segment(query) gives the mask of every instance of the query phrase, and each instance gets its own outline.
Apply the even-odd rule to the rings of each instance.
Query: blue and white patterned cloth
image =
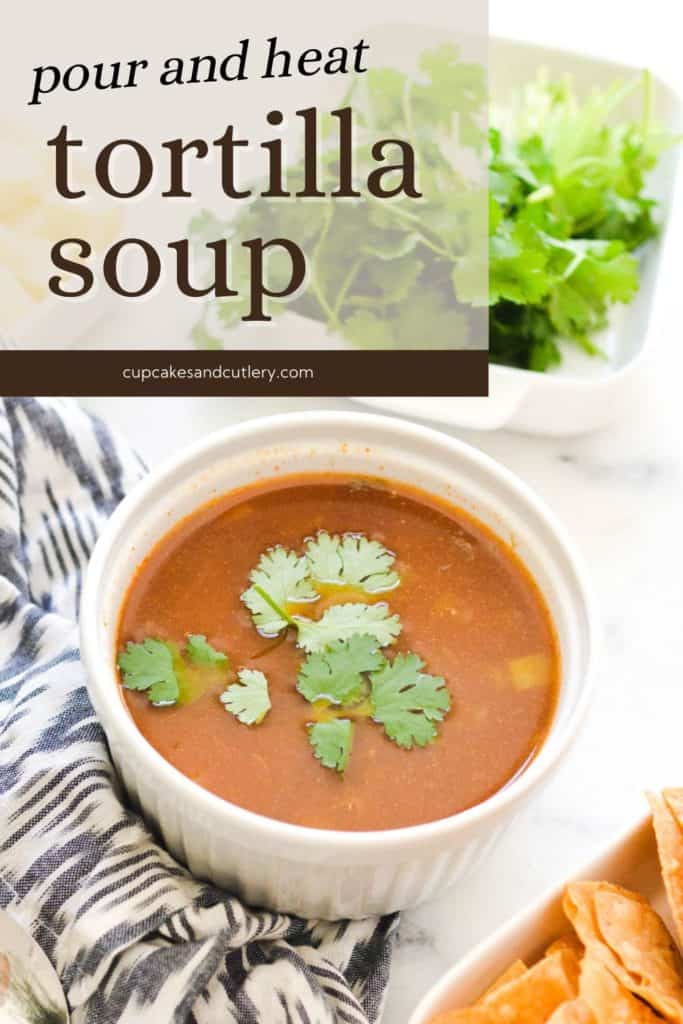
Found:
[[[0,905],[31,930],[60,975],[74,1024],[217,1024],[373,1024],[381,1018],[397,918],[332,923],[312,922],[249,908],[225,892],[196,881],[158,845],[139,818],[127,806],[111,764],[104,736],[89,701],[79,657],[76,618],[83,571],[100,527],[143,470],[137,458],[71,401],[0,398]]]

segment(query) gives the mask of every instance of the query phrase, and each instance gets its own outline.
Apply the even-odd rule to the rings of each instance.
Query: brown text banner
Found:
[[[67,351],[0,351],[0,394],[7,396],[25,395],[48,396],[60,394],[72,396],[278,396],[282,397],[379,396],[484,396],[488,394],[488,352],[479,350],[366,352],[271,350],[266,351],[206,352],[145,350]]]

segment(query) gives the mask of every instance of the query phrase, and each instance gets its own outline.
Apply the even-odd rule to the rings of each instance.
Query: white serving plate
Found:
[[[664,154],[651,180],[648,192],[659,201],[658,219],[663,226],[660,238],[647,246],[643,252],[640,290],[634,301],[625,307],[617,307],[609,329],[600,340],[608,356],[605,360],[588,357],[572,345],[567,345],[562,366],[545,374],[492,365],[490,369],[490,393],[487,398],[425,397],[361,398],[360,402],[392,412],[472,429],[491,430],[505,427],[534,434],[561,436],[584,433],[603,426],[622,415],[631,406],[641,381],[641,372],[655,342],[657,331],[663,325],[662,308],[665,297],[659,284],[662,266],[669,256],[674,227],[672,213],[680,160],[677,147]],[[639,68],[575,53],[504,39],[491,39],[489,66],[492,103],[502,105],[510,92],[534,78],[538,68],[546,68],[551,79],[570,73],[580,94],[638,74]],[[683,128],[683,102],[670,86],[654,75],[656,119],[674,133]]]
[[[468,1007],[479,998],[488,986],[515,960],[520,958],[530,964],[539,958],[550,943],[571,930],[561,908],[564,889],[571,882],[579,880],[597,880],[611,882],[639,892],[648,898],[674,935],[673,926],[660,873],[652,820],[648,815],[586,866],[542,897],[531,907],[514,918],[447,972],[423,998],[410,1018],[409,1024],[429,1024],[437,1014],[448,1010]]]

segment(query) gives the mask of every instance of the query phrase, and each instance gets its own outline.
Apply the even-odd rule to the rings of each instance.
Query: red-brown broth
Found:
[[[510,781],[539,750],[552,721],[559,691],[560,663],[558,646],[550,615],[538,587],[512,549],[464,511],[404,485],[328,474],[278,478],[236,491],[201,508],[171,531],[142,563],[130,586],[120,620],[119,645],[153,636],[181,644],[188,633],[204,633],[214,646],[229,653],[233,668],[258,667],[268,676],[272,709],[261,725],[246,727],[226,712],[218,697],[226,683],[217,680],[193,702],[166,708],[153,707],[144,694],[123,689],[124,699],[141,734],[178,770],[220,797],[271,818],[324,829],[371,830],[408,826],[447,817],[486,799]],[[267,548],[278,543],[301,552],[303,540],[322,529],[331,533],[360,532],[395,551],[402,584],[383,598],[401,618],[403,629],[394,650],[416,652],[426,661],[425,671],[445,677],[453,705],[432,745],[406,752],[386,738],[380,726],[368,720],[357,723],[349,766],[343,777],[315,761],[305,732],[311,709],[294,687],[302,655],[292,635],[277,643],[260,638],[241,599],[250,571]],[[314,605],[315,616],[343,595],[332,592]]]

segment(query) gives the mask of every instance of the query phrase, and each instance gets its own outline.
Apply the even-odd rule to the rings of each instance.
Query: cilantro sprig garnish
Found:
[[[336,719],[328,721],[310,724],[308,730],[309,740],[313,749],[314,755],[324,767],[333,769],[343,774],[347,767],[352,748],[353,734],[353,723],[347,719]]]
[[[424,664],[421,658],[414,653],[397,655],[392,662],[385,661],[383,666],[370,676],[371,686],[370,698],[373,719],[384,727],[386,735],[398,745],[410,750],[415,745],[423,748],[437,736],[437,726],[450,708],[450,696],[443,678],[422,672]]]
[[[264,554],[250,576],[250,587],[241,595],[258,631],[271,637],[290,629],[296,631],[296,644],[307,653],[297,675],[297,690],[314,707],[307,734],[315,755],[322,764],[343,774],[349,762],[355,721],[366,718],[382,726],[388,739],[405,749],[425,746],[437,737],[437,727],[450,707],[450,697],[443,678],[423,673],[424,663],[415,653],[400,654],[390,661],[382,650],[394,644],[401,631],[401,622],[385,601],[366,602],[362,597],[384,593],[400,585],[394,554],[377,541],[356,533],[341,535],[322,531],[306,542],[302,555],[278,545]],[[351,591],[360,597],[329,605],[318,618],[300,613],[301,602],[315,603],[322,593],[333,596],[335,586],[343,599]],[[234,698],[241,697],[237,686]]]
[[[335,641],[322,650],[311,653],[302,664],[298,674],[297,690],[311,703],[323,700],[332,704],[341,705],[358,700],[361,695],[365,674],[380,668],[385,662],[374,638],[367,635],[355,635],[348,640]]]
[[[119,655],[117,663],[121,672],[123,685],[128,689],[146,692],[151,704],[161,707],[173,705],[181,701],[182,675],[193,667],[214,680],[216,670],[230,671],[230,660],[226,654],[212,646],[203,634],[188,634],[183,648],[156,638],[147,638],[141,643],[128,642],[125,648]],[[227,687],[219,697],[225,708],[241,722],[248,725],[259,724],[271,708],[267,678],[261,671],[244,668],[237,671],[237,681]]]
[[[177,702],[179,695],[179,681],[175,670],[172,648],[166,642],[153,638],[147,638],[141,643],[128,642],[124,651],[120,653],[117,662],[122,675],[123,685],[130,690],[145,691],[151,703],[158,706],[168,706]]]
[[[246,725],[255,725],[261,723],[271,708],[267,679],[262,671],[250,669],[243,669],[237,672],[238,682],[229,686],[220,698],[225,708],[241,722]]]
[[[263,636],[273,637],[292,626],[298,631],[298,645],[310,653],[337,641],[364,634],[373,636],[381,647],[392,643],[400,633],[400,623],[383,601],[372,604],[357,601],[331,606],[317,619],[300,613],[301,605],[315,602],[321,596],[317,587],[323,584],[350,588],[368,596],[395,588],[401,581],[393,565],[396,557],[379,543],[360,534],[332,535],[322,530],[316,537],[308,540],[303,556],[278,545],[262,555],[249,577],[251,585],[242,595],[242,600],[251,613],[254,624]]]
[[[305,556],[308,563],[310,576],[315,582],[354,587],[368,594],[394,589],[400,582],[398,573],[392,568],[396,557],[381,544],[360,534],[332,535],[322,530],[306,545]]]
[[[242,595],[242,599],[251,613],[257,629],[265,636],[276,636],[291,623],[291,618],[287,612],[287,605],[315,600],[318,596],[313,586],[306,558],[277,545],[262,555],[257,566],[250,574],[251,585]]]
[[[276,545],[263,555],[249,577],[250,586],[241,596],[260,634],[274,637],[290,629],[296,632],[296,644],[305,654],[297,674],[297,690],[311,708],[306,730],[313,754],[322,765],[343,775],[349,765],[356,723],[365,719],[382,727],[387,738],[406,750],[427,745],[437,737],[438,727],[450,708],[450,696],[443,678],[425,673],[423,660],[414,653],[400,653],[391,660],[385,652],[401,634],[401,621],[384,600],[371,602],[362,599],[394,589],[400,582],[393,554],[381,544],[360,534],[336,535],[323,531],[305,542],[303,555]],[[249,727],[258,726],[272,709],[267,676],[260,670],[244,667],[231,677],[229,656],[212,645],[204,634],[188,634],[181,645],[150,637],[140,643],[128,642],[117,661],[125,688],[145,692],[153,705],[165,707],[188,700],[188,677],[201,677],[200,693],[223,678],[227,684],[218,699],[235,720]],[[301,614],[301,605],[333,596],[336,587],[341,601],[329,605],[317,618]]]
[[[146,692],[151,704],[157,706],[171,706],[181,700],[182,682],[189,666],[207,669],[229,669],[229,660],[226,654],[216,649],[200,634],[188,634],[183,648],[157,638],[147,638],[141,643],[127,642],[125,649],[118,655],[117,663],[121,673],[123,684],[127,689]]]
[[[393,644],[402,629],[398,615],[392,615],[387,604],[382,602],[371,605],[359,602],[333,605],[326,610],[319,620],[314,620],[299,616],[294,617],[293,622],[298,631],[298,645],[310,654],[319,651],[335,641],[350,640],[354,635],[363,634],[371,636],[382,647]]]
[[[227,665],[229,660],[226,654],[218,650],[209,644],[205,636],[200,634],[189,634],[187,638],[186,648],[186,652],[189,658],[193,663],[201,665]]]
[[[309,726],[309,738],[316,756],[325,765],[343,773],[347,766],[355,720],[368,718],[382,726],[387,738],[406,750],[427,745],[437,737],[437,728],[450,708],[450,695],[443,678],[423,672],[424,662],[415,653],[399,654],[391,661],[380,651],[372,637],[356,635],[348,640],[334,643],[308,656],[299,670],[297,688],[304,697],[318,708],[324,719]],[[344,729],[333,730],[331,725],[344,722]]]

